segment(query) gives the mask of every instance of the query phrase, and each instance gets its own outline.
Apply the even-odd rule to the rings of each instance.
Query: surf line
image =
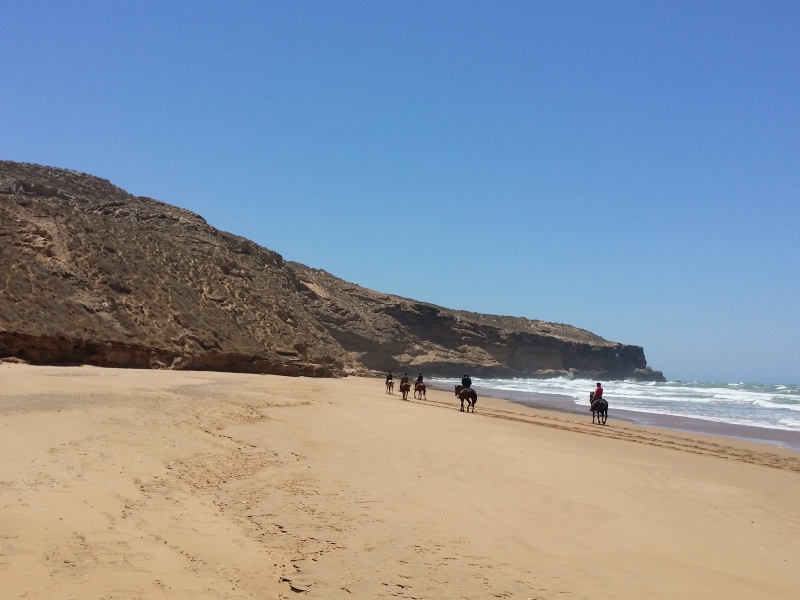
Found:
[[[526,415],[517,412],[499,409],[482,408],[480,413],[472,413],[480,416],[524,423],[539,426],[611,439],[636,443],[761,466],[800,473],[800,459],[751,450],[737,448],[716,443],[641,430],[634,430],[624,427],[604,427],[585,425],[543,415]],[[418,400],[411,398],[404,400],[398,397],[390,399],[399,402],[409,402],[420,405],[457,411],[458,407],[451,403],[434,400]]]

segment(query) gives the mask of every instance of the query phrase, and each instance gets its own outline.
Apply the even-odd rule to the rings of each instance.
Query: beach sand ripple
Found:
[[[734,440],[639,427],[610,419],[608,427],[591,426],[591,418],[532,409],[495,399],[480,398],[476,415],[459,413],[453,395],[432,390],[427,401],[406,401],[384,393],[381,380],[355,378],[328,380],[235,374],[0,365],[0,582],[7,598],[421,598],[796,598],[800,592],[800,518],[795,507],[800,491],[800,458],[790,450]]]

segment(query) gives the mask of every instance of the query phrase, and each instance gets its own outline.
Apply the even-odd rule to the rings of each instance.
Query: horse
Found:
[[[411,388],[411,384],[407,382],[401,382],[400,386],[400,390],[402,394],[402,399],[407,401],[407,397],[409,392]]]
[[[461,402],[461,407],[460,411],[464,413],[464,401],[467,400],[467,411],[468,413],[471,406],[473,414],[474,412],[475,405],[477,401],[477,394],[472,388],[465,388],[461,385],[455,385],[455,396],[459,398]]]
[[[426,399],[426,384],[422,382],[416,382],[414,389],[414,398]]]
[[[386,393],[391,393],[393,394],[394,383],[393,379],[389,379],[387,380],[386,381]]]
[[[601,398],[596,400],[594,398],[594,392],[590,392],[589,398],[590,400],[590,411],[592,412],[593,420],[593,425],[595,422],[595,417],[597,417],[597,423],[602,425],[606,424],[608,409],[608,402],[604,399]]]

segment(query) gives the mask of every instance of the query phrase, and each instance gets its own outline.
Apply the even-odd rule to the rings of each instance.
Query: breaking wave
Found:
[[[755,384],[700,382],[669,382],[665,383],[621,381],[617,382],[604,382],[605,395],[612,407],[640,412],[693,418],[725,423],[795,431],[800,431],[800,385]],[[572,380],[564,378],[543,380],[527,379],[474,379],[475,386],[486,390],[511,391],[518,393],[553,394],[571,398],[577,405],[586,406],[593,383],[586,380]]]

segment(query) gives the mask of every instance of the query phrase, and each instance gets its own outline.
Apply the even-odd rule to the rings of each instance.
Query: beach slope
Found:
[[[460,413],[451,393],[431,391],[427,402],[406,402],[384,392],[381,380],[292,378],[229,373],[0,365],[0,585],[6,598],[473,598],[709,598],[786,599],[800,596],[800,460],[791,451],[731,440],[652,430],[611,420],[606,428],[591,427],[584,417],[544,412],[481,397],[476,415]]]

